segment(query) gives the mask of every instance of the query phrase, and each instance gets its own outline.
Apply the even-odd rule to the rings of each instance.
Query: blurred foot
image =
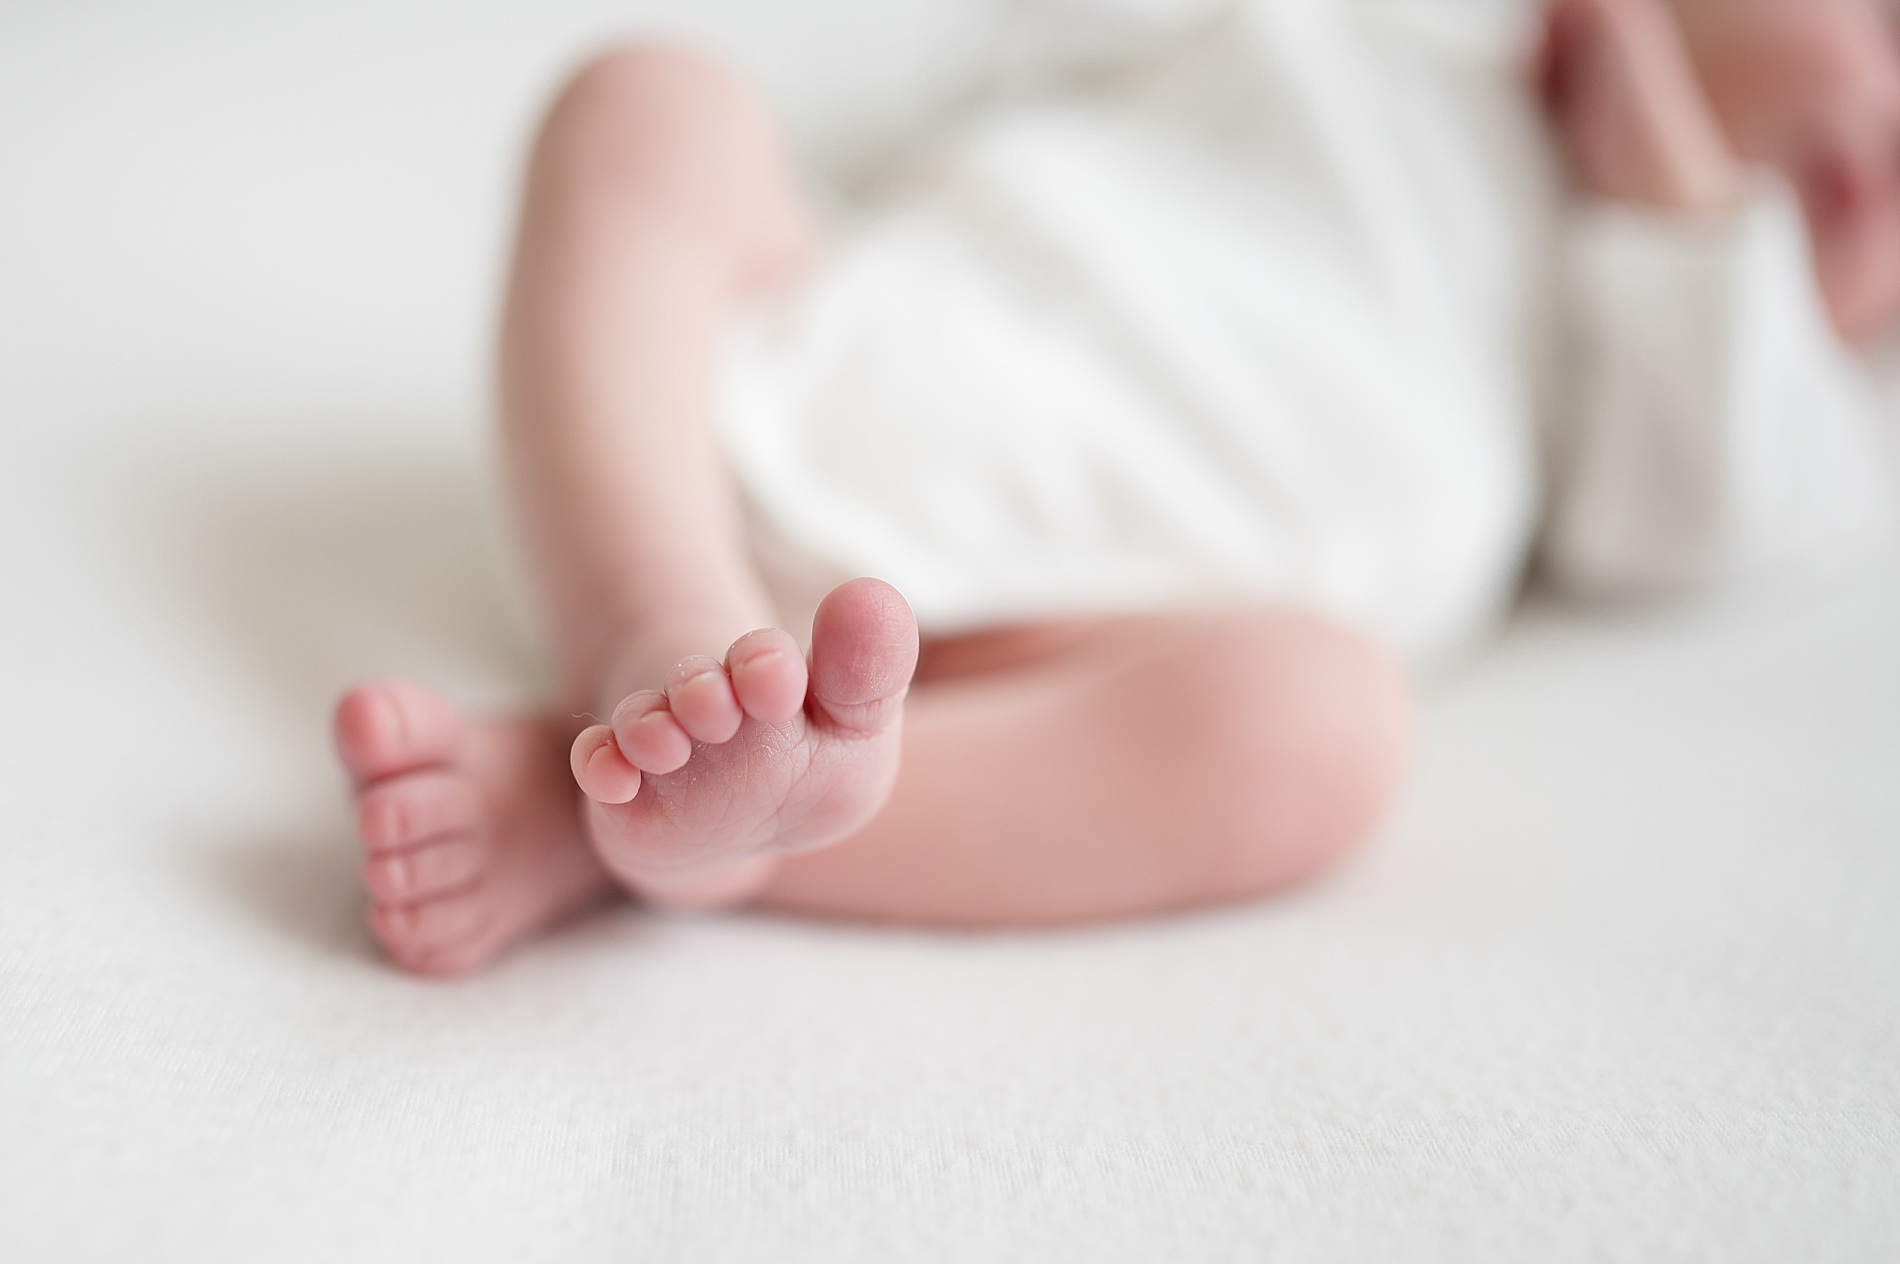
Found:
[[[358,827],[366,852],[362,876],[371,900],[370,925],[397,964],[423,974],[465,973],[574,910],[609,895],[617,886],[587,844],[565,755],[570,726],[559,727],[550,719],[463,718],[449,702],[418,685],[388,680],[352,689],[337,706],[334,723],[337,752],[357,783]]]

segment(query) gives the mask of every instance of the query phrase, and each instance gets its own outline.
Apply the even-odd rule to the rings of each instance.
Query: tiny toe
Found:
[[[333,736],[340,759],[357,781],[371,781],[440,763],[452,757],[462,733],[462,720],[454,706],[434,692],[402,680],[372,681],[351,689],[338,703],[333,718]]]
[[[690,758],[693,742],[668,711],[665,694],[652,691],[642,691],[628,696],[615,710],[611,727],[621,753],[630,765],[646,773],[661,775],[678,770]]]
[[[403,904],[375,904],[369,916],[377,936],[399,962],[414,969],[424,967],[428,958],[476,937],[485,927],[492,912],[489,894],[479,885],[446,896]]]
[[[444,948],[432,949],[426,954],[404,963],[405,967],[418,974],[440,977],[454,977],[468,974],[492,959],[501,945],[491,934],[481,934]]]
[[[363,792],[358,803],[357,822],[359,835],[373,851],[401,849],[432,838],[467,831],[477,823],[479,804],[475,788],[464,778],[448,772],[424,771],[379,782]]]
[[[795,639],[780,629],[764,629],[746,635],[734,644],[728,654],[727,663],[733,690],[745,713],[766,723],[784,723],[798,714],[804,705],[807,685],[806,666]]]
[[[839,724],[856,729],[876,729],[893,722],[917,666],[918,634],[913,613],[904,598],[892,586],[873,579],[857,579],[835,588],[821,603],[814,617],[811,664],[811,693],[817,706]]]
[[[737,733],[745,717],[723,664],[709,657],[695,656],[682,661],[669,676],[665,690],[670,712],[685,733],[695,741],[718,744],[728,741]]]
[[[570,751],[571,766],[576,782],[589,798],[605,804],[622,804],[636,798],[641,785],[641,770],[628,762],[619,749],[613,729],[606,725],[595,725],[583,731],[576,739]]]
[[[488,856],[487,848],[477,836],[470,835],[446,840],[403,851],[373,855],[364,862],[363,883],[373,899],[388,903],[407,903],[438,896],[471,885],[484,870]]]

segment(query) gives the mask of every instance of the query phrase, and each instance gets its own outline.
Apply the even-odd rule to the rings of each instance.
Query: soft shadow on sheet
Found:
[[[521,703],[545,693],[546,673],[508,543],[499,493],[480,463],[444,445],[340,445],[305,460],[288,453],[207,461],[176,489],[175,523],[182,580],[233,659],[275,705],[300,724],[319,723],[341,688],[370,675],[412,675],[468,704]]]
[[[321,834],[255,837],[234,840],[205,853],[209,882],[238,908],[269,931],[332,958],[348,958],[367,966],[383,960],[365,921],[366,904],[356,875],[357,853],[349,838],[340,831]]]

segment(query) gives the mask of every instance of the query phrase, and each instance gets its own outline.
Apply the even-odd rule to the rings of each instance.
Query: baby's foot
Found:
[[[833,591],[816,612],[809,669],[793,638],[778,630],[754,631],[733,644],[724,661],[688,657],[671,672],[664,691],[633,692],[617,705],[610,723],[583,731],[572,747],[572,771],[587,797],[582,816],[599,857],[622,879],[652,900],[682,906],[715,906],[745,899],[761,887],[781,856],[839,842],[869,821],[887,800],[896,775],[903,701],[917,658],[917,631],[909,606],[893,588],[874,580],[856,580]]]
[[[418,685],[379,681],[353,689],[340,703],[335,714],[336,747],[358,786],[358,827],[367,851],[363,875],[372,902],[371,927],[397,963],[416,972],[446,974],[468,971],[519,940],[615,888],[583,836],[565,756],[567,729],[543,719],[464,719],[450,703]]]

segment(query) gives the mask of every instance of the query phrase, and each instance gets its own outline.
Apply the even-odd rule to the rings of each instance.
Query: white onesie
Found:
[[[1450,654],[1481,634],[1510,597],[1535,550],[1559,580],[1606,590],[1702,582],[1834,545],[1881,522],[1889,498],[1884,416],[1864,367],[1834,340],[1816,298],[1797,209],[1770,183],[1748,209],[1720,222],[1687,223],[1630,209],[1567,204],[1523,75],[1523,14],[1466,0],[1050,0],[1022,6],[1000,39],[996,90],[854,224],[808,284],[742,323],[723,377],[722,437],[756,520],[760,556],[794,623],[832,583],[864,573],[894,582],[932,633],[1074,614],[1292,601],[1362,625],[1420,662]]]

